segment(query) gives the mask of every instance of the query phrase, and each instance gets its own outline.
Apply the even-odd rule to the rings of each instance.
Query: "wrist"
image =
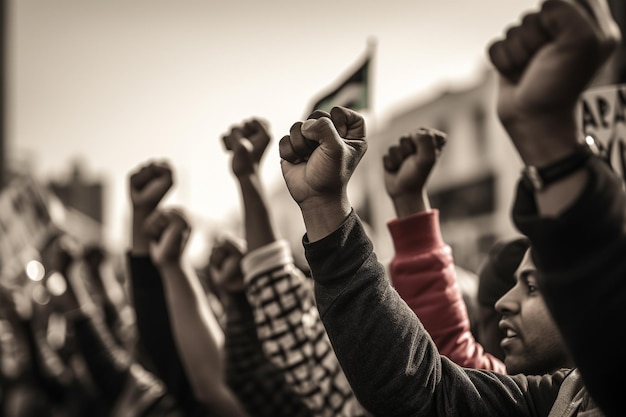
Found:
[[[528,164],[522,171],[522,180],[525,186],[537,192],[542,191],[549,186],[565,179],[583,168],[593,153],[590,147],[585,144],[580,145],[567,155],[542,167],[536,167]]]
[[[154,208],[152,207],[143,206],[139,205],[133,205],[132,208],[132,214],[133,222],[138,222],[143,223],[148,216],[154,211]]]
[[[139,256],[144,256],[149,254],[150,243],[150,239],[146,233],[144,227],[145,221],[147,217],[147,213],[140,213],[135,209],[133,213],[132,221],[131,254]]]
[[[167,274],[169,272],[178,272],[183,270],[182,263],[180,259],[165,259],[163,260],[158,260],[154,261],[155,265],[163,274]]]
[[[414,214],[429,210],[431,208],[428,200],[427,193],[424,191],[420,193],[404,194],[393,197],[392,200],[397,218],[402,218],[410,216]]]
[[[239,182],[246,182],[253,181],[254,178],[258,178],[258,167],[254,167],[249,170],[235,173],[235,176]]]
[[[240,189],[244,194],[252,190],[258,190],[262,188],[261,181],[259,175],[255,172],[251,172],[245,175],[237,176],[237,180]]]
[[[503,122],[504,126],[524,164],[542,168],[569,155],[582,143],[582,138],[577,125],[574,112],[567,111],[562,114],[533,115],[526,117],[522,116]]]
[[[313,242],[321,239],[327,236],[339,228],[350,214],[352,210],[350,203],[346,195],[343,193],[338,196],[328,196],[309,199],[301,203],[300,207],[305,225],[309,242]]]

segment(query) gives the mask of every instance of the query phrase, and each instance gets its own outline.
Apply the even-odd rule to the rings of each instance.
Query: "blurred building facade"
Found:
[[[516,233],[510,218],[510,207],[521,164],[495,114],[497,77],[488,69],[476,84],[443,92],[430,100],[400,107],[383,125],[375,125],[369,132],[369,149],[350,184],[351,198],[358,213],[369,226],[379,257],[384,260],[393,256],[393,248],[385,222],[394,217],[393,208],[384,190],[381,156],[403,134],[422,126],[435,127],[447,133],[449,142],[430,180],[430,195],[432,206],[440,210],[442,230],[445,239],[453,248],[456,261],[461,266],[474,270],[487,250],[495,240]],[[87,181],[78,169],[67,181],[49,183],[50,187],[69,214],[71,227],[84,232],[88,230],[89,240],[100,240],[102,236],[104,187],[102,183]],[[282,182],[272,190],[270,200],[275,207],[275,219],[282,234],[289,239],[299,260],[303,259],[300,243],[304,229],[299,211]],[[594,86],[626,82],[626,49],[622,46],[609,65],[604,68]],[[0,139],[0,186],[9,174],[6,168],[4,122],[6,112],[3,83],[2,90],[3,100]],[[622,0],[609,0],[615,17],[623,31],[626,27],[626,3]],[[5,31],[5,1],[0,0],[0,23]],[[3,77],[6,64],[3,44]]]
[[[475,272],[491,245],[498,239],[510,237],[517,234],[510,215],[514,194],[522,163],[500,123],[496,114],[497,76],[493,70],[487,69],[476,83],[441,92],[430,99],[400,107],[382,124],[368,122],[368,150],[350,182],[349,194],[356,211],[368,227],[379,259],[386,263],[393,255],[393,245],[387,229],[387,222],[395,217],[393,207],[385,191],[381,159],[388,147],[394,144],[401,136],[422,126],[438,128],[448,134],[448,143],[429,181],[429,194],[432,207],[439,210],[443,238],[452,247],[456,264]],[[301,256],[301,240],[304,229],[299,211],[282,183],[272,190],[271,201],[276,207],[276,218],[280,231],[291,241],[297,256]],[[616,53],[600,72],[590,87],[602,86],[626,83],[626,48],[623,43]],[[622,0],[608,0],[621,31],[626,34],[626,3]]]
[[[453,249],[455,261],[458,265],[475,271],[491,246],[496,240],[518,234],[509,215],[522,163],[496,116],[497,75],[489,68],[475,84],[442,92],[429,100],[400,108],[385,125],[377,128],[369,138],[369,148],[366,158],[357,171],[367,201],[367,220],[373,230],[374,241],[379,258],[385,260],[393,256],[393,247],[385,223],[394,216],[393,206],[385,194],[381,158],[387,148],[396,142],[400,136],[421,126],[433,127],[448,133],[448,143],[429,181],[429,194],[432,207],[439,209],[442,234],[445,240]],[[624,43],[591,83],[590,88],[626,83],[626,48]],[[626,1],[611,0],[610,4],[615,17],[623,32],[626,33]]]
[[[105,187],[102,181],[87,178],[84,168],[78,162],[74,162],[69,175],[66,179],[51,181],[46,185],[63,207],[63,228],[69,233],[77,237],[86,244],[103,241],[103,229],[104,195]]]
[[[523,165],[496,115],[497,74],[488,68],[476,83],[443,91],[431,99],[400,107],[384,124],[374,126],[368,132],[368,150],[353,176],[349,186],[350,199],[359,215],[368,227],[379,259],[386,263],[393,255],[393,246],[386,223],[395,216],[392,204],[386,193],[381,159],[388,147],[396,143],[401,136],[420,127],[433,127],[447,133],[448,140],[441,157],[429,180],[429,195],[432,207],[440,211],[441,228],[444,239],[452,248],[456,264],[475,272],[492,244],[498,239],[511,237],[518,234],[510,216],[516,184]],[[301,240],[305,229],[298,209],[282,182],[273,188],[270,199],[274,208],[276,222],[283,236],[289,239],[297,258],[303,259]],[[595,81],[593,85],[604,85],[616,82],[618,64],[623,61],[614,60]]]
[[[428,190],[432,207],[439,210],[442,234],[445,240],[454,250],[455,263],[474,272],[486,252],[497,239],[514,235],[516,231],[510,218],[510,210],[517,178],[522,166],[521,162],[496,115],[497,76],[492,70],[486,70],[477,83],[444,91],[427,101],[403,107],[370,137],[368,153],[364,166],[359,167],[358,175],[367,177],[360,182],[365,184],[370,216],[368,222],[373,230],[377,253],[381,259],[389,259],[393,254],[393,246],[387,230],[387,222],[395,216],[392,204],[385,192],[381,159],[388,147],[394,145],[401,136],[422,127],[433,127],[447,133],[448,140],[439,161],[430,177]]]
[[[50,181],[48,186],[56,195],[66,207],[75,209],[99,223],[103,223],[103,200],[104,186],[101,181],[87,179],[83,167],[78,163],[74,163],[71,168],[71,172],[67,179],[59,181]]]
[[[87,180],[79,169],[74,167],[72,174],[67,180],[53,181],[48,184],[36,179],[27,169],[8,172],[7,182],[0,192],[0,268],[0,282],[10,282],[20,276],[26,263],[38,257],[37,253],[49,238],[57,234],[59,230],[70,235],[83,245],[101,244],[103,234],[103,206],[104,184],[100,181]]]
[[[483,256],[496,239],[516,234],[510,218],[510,209],[515,184],[522,164],[495,114],[497,78],[493,71],[487,70],[476,84],[444,92],[431,99],[399,108],[382,126],[368,120],[368,149],[351,180],[348,191],[355,210],[366,225],[380,260],[386,263],[393,255],[393,245],[387,229],[387,222],[395,216],[392,204],[385,191],[382,158],[388,147],[396,143],[401,136],[422,126],[436,128],[448,133],[448,143],[429,181],[429,193],[432,206],[439,209],[443,236],[453,249],[457,264],[471,270],[475,270]],[[283,184],[277,184],[272,191],[270,199],[275,209],[275,219],[282,234],[290,240],[297,257],[301,256],[301,241],[304,229],[300,213]]]
[[[8,39],[7,39],[6,4],[6,0],[0,0],[0,32],[2,39],[0,42],[0,122],[0,190],[4,187],[6,180],[5,176],[6,170],[6,112],[6,83],[7,51],[6,53]]]

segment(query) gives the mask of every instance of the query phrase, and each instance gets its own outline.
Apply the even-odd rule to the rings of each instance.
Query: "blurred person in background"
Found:
[[[181,409],[189,416],[246,416],[244,409],[224,380],[223,332],[209,305],[200,281],[183,259],[183,254],[191,228],[180,209],[158,209],[159,204],[174,184],[173,171],[167,162],[148,161],[129,174],[129,190],[133,216],[132,241],[127,257],[139,335],[139,343],[156,374],[160,376]]]
[[[92,290],[92,298],[104,311],[107,324],[111,328],[118,343],[129,349],[133,349],[137,338],[133,308],[130,303],[130,297],[127,290],[119,281],[115,274],[115,270],[109,259],[110,255],[102,245],[97,243],[92,243],[85,246],[83,250],[83,256],[85,267],[85,279]]]
[[[254,316],[253,308],[247,298],[241,262],[245,254],[245,242],[233,236],[225,235],[215,241],[211,251],[204,278],[212,282],[208,285],[216,292],[223,306],[225,342],[224,346],[226,358],[226,379],[250,415],[257,417],[301,417],[314,415],[291,387],[281,369],[267,358],[258,334]]]

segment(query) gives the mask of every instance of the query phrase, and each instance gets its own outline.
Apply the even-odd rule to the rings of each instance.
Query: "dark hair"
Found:
[[[514,274],[517,269],[530,245],[530,241],[524,236],[506,240],[502,240],[493,245],[488,254],[485,260],[478,271],[479,280],[477,298],[479,303],[486,306],[493,306],[498,299],[512,288],[515,284]]]

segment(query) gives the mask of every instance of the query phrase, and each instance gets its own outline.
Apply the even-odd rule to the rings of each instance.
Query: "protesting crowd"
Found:
[[[448,146],[448,133],[423,125],[392,140],[384,153],[376,156],[383,167],[384,191],[396,214],[387,224],[395,253],[389,262],[380,262],[367,228],[354,210],[347,191],[350,179],[368,148],[366,119],[353,109],[337,106],[330,111],[315,110],[275,141],[268,123],[258,115],[227,125],[221,138],[240,197],[243,229],[242,236],[225,236],[214,242],[204,268],[191,268],[184,254],[193,228],[185,207],[165,205],[163,198],[180,183],[168,160],[141,160],[127,177],[127,196],[132,218],[121,277],[113,278],[105,247],[83,245],[61,228],[47,235],[38,251],[50,302],[40,303],[18,297],[14,288],[0,286],[0,417],[201,417],[301,417],[511,416],[515,417],[626,416],[621,397],[626,391],[624,362],[609,353],[622,346],[622,331],[626,326],[626,195],[622,181],[599,151],[585,142],[574,113],[579,97],[623,40],[605,0],[547,0],[485,49],[499,77],[496,113],[524,166],[516,185],[510,214],[519,236],[497,242],[480,262],[475,308],[470,306],[458,283],[453,251],[440,232],[439,211],[429,202],[428,179]],[[294,261],[293,249],[276,227],[259,167],[269,146],[278,146],[284,183],[299,209],[306,232],[301,240],[307,265]]]

